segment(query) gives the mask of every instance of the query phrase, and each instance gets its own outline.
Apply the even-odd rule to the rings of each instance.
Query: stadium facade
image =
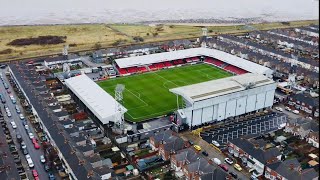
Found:
[[[187,124],[191,127],[205,123],[224,120],[233,117],[260,110],[264,108],[270,107],[273,105],[276,83],[272,80],[263,75],[247,73],[242,75],[225,78],[187,86],[170,89],[170,91],[183,98],[184,103],[184,107],[181,107],[177,112],[177,116],[176,121],[178,125]]]

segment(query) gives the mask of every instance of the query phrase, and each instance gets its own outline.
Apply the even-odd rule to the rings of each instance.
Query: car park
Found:
[[[17,127],[15,122],[11,121],[10,123],[11,123],[13,129],[16,129]]]
[[[242,169],[240,165],[238,164],[234,164],[234,166],[233,166],[236,170],[241,171],[242,171]]]
[[[225,158],[224,160],[227,164],[232,165],[234,163],[233,160],[232,160],[229,158]]]
[[[40,158],[41,163],[45,163],[46,161],[44,155],[41,155]]]
[[[237,174],[233,172],[229,172],[229,173],[233,178],[237,179],[238,175]]]

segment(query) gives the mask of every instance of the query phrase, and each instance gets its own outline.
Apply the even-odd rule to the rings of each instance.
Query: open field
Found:
[[[121,41],[123,45],[135,44],[136,42],[132,39],[138,36],[143,38],[145,42],[139,42],[142,43],[157,42],[178,39],[188,39],[196,38],[202,35],[201,25],[192,24],[190,25],[165,25],[157,26],[121,24],[84,24],[82,25],[62,25],[40,26],[20,26],[0,27],[0,61],[16,60],[18,59],[49,55],[60,54],[62,51],[63,44],[51,45],[32,45],[16,47],[8,45],[8,43],[16,39],[25,38],[34,38],[40,36],[66,36],[66,44],[70,45],[69,52],[88,51],[101,47],[107,48],[116,45],[116,41]],[[259,30],[266,30],[276,28],[282,28],[302,26],[312,24],[318,24],[318,21],[293,21],[289,25],[281,23],[271,23],[255,24],[250,27],[242,25],[233,25],[223,26],[215,24],[211,26],[207,25],[209,35],[216,35],[226,33],[244,33],[252,30],[252,28]]]
[[[177,108],[177,104],[176,97],[173,93],[169,92],[169,89],[182,86],[193,84],[226,77],[231,76],[231,74],[213,66],[205,64],[200,64],[196,65],[190,65],[177,68],[163,70],[142,74],[111,79],[98,83],[105,91],[114,96],[114,89],[117,84],[125,84],[125,91],[123,92],[124,100],[123,105],[129,110],[125,115],[126,120],[137,122],[166,114],[173,111]]]

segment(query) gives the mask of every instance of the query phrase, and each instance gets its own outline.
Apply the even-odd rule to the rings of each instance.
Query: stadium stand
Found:
[[[191,63],[192,61],[192,59],[191,58],[187,58],[185,59],[187,63]]]
[[[194,62],[198,62],[200,60],[199,57],[194,57],[190,59]]]
[[[165,67],[169,67],[173,66],[172,63],[167,61],[168,62],[164,62]]]
[[[223,68],[226,70],[232,72],[238,75],[244,74],[248,72],[244,70],[235,66],[231,65],[228,65]]]
[[[161,69],[165,67],[166,66],[162,63],[157,63],[153,65],[159,69]]]
[[[138,68],[136,67],[128,67],[127,70],[129,73],[134,73],[138,72]]]
[[[210,64],[212,64],[216,66],[221,67],[224,63],[225,65],[225,63],[219,60],[211,58],[212,57],[208,57],[205,59],[205,63],[206,62]]]
[[[118,70],[120,74],[121,75],[128,74],[128,73],[124,67],[124,69],[118,68]]]
[[[174,65],[177,65],[184,64],[184,61],[181,59],[177,59],[179,60],[174,60],[172,61]]]
[[[141,72],[147,72],[148,70],[147,71],[146,67],[138,67],[138,71]]]
[[[155,67],[153,64],[148,66],[150,70],[154,71],[158,69],[159,68]]]

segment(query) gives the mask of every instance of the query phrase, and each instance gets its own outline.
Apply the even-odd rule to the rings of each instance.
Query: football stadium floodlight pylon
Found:
[[[116,107],[115,112],[115,122],[118,126],[121,130],[122,129],[124,120],[124,114],[122,113],[122,109],[121,105],[123,102],[123,92],[125,89],[125,85],[121,84],[117,84],[117,85],[115,89],[115,98],[116,102],[115,102],[116,104],[115,109]]]

